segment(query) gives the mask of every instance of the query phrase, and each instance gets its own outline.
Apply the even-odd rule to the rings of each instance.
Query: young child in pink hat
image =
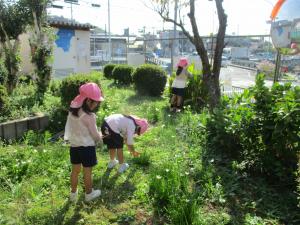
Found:
[[[181,58],[177,65],[176,77],[175,78],[172,84],[172,88],[171,107],[171,111],[175,112],[180,112],[182,107],[183,101],[184,96],[187,82],[188,77],[189,77],[192,75],[187,71],[188,61],[186,58]]]
[[[70,200],[74,202],[77,198],[78,194],[77,188],[79,175],[82,167],[83,169],[85,192],[85,201],[90,202],[101,195],[101,190],[93,190],[92,173],[92,168],[97,164],[96,151],[96,143],[102,141],[102,134],[98,130],[96,124],[96,116],[94,112],[99,104],[104,100],[101,90],[97,84],[93,83],[87,83],[79,87],[79,95],[76,96],[71,103],[65,129],[64,139],[70,142],[70,160],[72,165],[71,178],[71,187]]]
[[[104,119],[104,121],[101,127],[101,130],[104,136],[103,143],[106,144],[109,150],[110,157],[110,161],[107,168],[111,169],[118,164],[120,165],[118,171],[119,173],[123,173],[129,166],[128,164],[124,162],[123,151],[123,147],[124,139],[129,151],[134,157],[139,156],[139,153],[135,151],[134,146],[134,134],[140,135],[144,133],[148,128],[148,121],[133,115],[129,116],[121,114],[112,114]],[[116,160],[115,156],[117,151],[118,160]]]

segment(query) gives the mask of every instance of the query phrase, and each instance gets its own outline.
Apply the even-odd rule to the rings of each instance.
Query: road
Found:
[[[254,86],[255,82],[256,71],[230,66],[226,66],[228,67],[222,67],[221,69],[220,78],[220,82],[224,84],[225,88],[226,89],[230,89],[232,85],[233,86],[242,88],[246,88],[252,86]],[[273,81],[269,80],[265,80],[265,82],[266,86],[271,87],[273,83]],[[293,85],[300,85],[299,81],[297,82],[293,82]]]

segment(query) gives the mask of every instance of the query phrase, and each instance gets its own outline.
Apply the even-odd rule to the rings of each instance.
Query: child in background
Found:
[[[101,127],[101,130],[104,136],[103,143],[106,144],[109,150],[110,157],[110,161],[107,167],[110,169],[114,167],[118,164],[120,165],[118,171],[120,173],[122,173],[130,166],[126,163],[124,163],[123,151],[123,147],[124,139],[129,151],[134,157],[139,156],[139,153],[135,151],[133,144],[134,143],[133,139],[135,134],[140,135],[144,133],[148,128],[148,123],[146,119],[142,119],[132,115],[128,116],[120,114],[114,114],[105,118],[105,119]],[[115,156],[117,150],[118,161]]]
[[[172,84],[172,92],[171,105],[171,109],[169,109],[173,112],[180,112],[182,107],[183,101],[183,99],[185,92],[187,82],[187,78],[191,76],[191,74],[187,71],[188,61],[186,58],[181,58],[177,65],[176,77],[175,78]]]
[[[78,194],[77,188],[79,175],[82,167],[83,169],[83,173],[85,189],[85,201],[88,202],[93,200],[101,195],[101,191],[92,189],[92,168],[97,164],[96,151],[96,143],[102,141],[102,134],[97,130],[96,121],[96,116],[93,112],[104,99],[101,91],[97,84],[93,83],[86,83],[79,88],[79,95],[75,97],[71,103],[65,129],[64,139],[69,141],[71,146],[70,149],[70,160],[72,165],[71,180],[71,187],[70,200],[74,202],[77,198]]]

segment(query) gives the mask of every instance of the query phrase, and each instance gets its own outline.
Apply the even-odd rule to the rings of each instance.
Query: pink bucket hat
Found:
[[[291,46],[292,49],[297,49],[297,47],[298,47],[296,43],[292,43]]]
[[[88,98],[98,102],[100,102],[104,100],[101,89],[99,87],[96,83],[88,83],[81,85],[79,89],[79,95],[76,96],[72,101],[70,105],[71,108],[80,108],[82,105],[85,99]]]
[[[177,67],[182,67],[182,68],[187,66],[188,64],[188,60],[185,58],[181,58],[177,65]]]
[[[131,116],[134,120],[137,125],[141,127],[139,135],[143,134],[144,133],[145,133],[149,126],[148,121],[145,119],[137,117],[138,116],[131,115]]]

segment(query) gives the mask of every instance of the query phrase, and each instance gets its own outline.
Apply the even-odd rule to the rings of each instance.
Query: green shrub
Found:
[[[61,100],[62,106],[68,108],[70,104],[74,97],[76,97],[79,93],[79,87],[84,84],[89,82],[93,82],[98,84],[100,87],[100,77],[99,73],[95,72],[88,74],[78,74],[72,75],[62,80],[61,87],[60,85]]]
[[[52,95],[56,96],[60,96],[60,93],[62,81],[60,80],[51,80],[50,83],[49,88]]]
[[[235,158],[242,166],[245,170],[261,173],[277,182],[285,183],[288,182],[292,183],[295,182],[295,174],[297,167],[297,154],[299,154],[300,110],[299,111],[300,88],[296,87],[292,88],[290,84],[281,85],[276,83],[271,90],[264,86],[264,77],[258,76],[254,87],[244,92],[241,96],[237,96],[231,101],[227,99],[222,109],[216,110],[207,121],[208,144],[210,148]]]
[[[5,85],[7,80],[8,72],[3,62],[2,61],[1,59],[0,61],[0,85]]]
[[[9,108],[8,110],[9,103],[8,94],[6,88],[2,85],[0,85],[0,116],[1,114],[0,119],[0,121],[4,119],[2,118],[1,120],[1,117],[6,117],[9,112]]]
[[[106,64],[104,67],[103,71],[104,75],[104,77],[108,79],[112,79],[113,78],[112,73],[114,69],[117,65],[115,64]]]
[[[132,66],[124,65],[118,65],[113,69],[112,74],[113,79],[118,83],[124,85],[128,85],[132,83],[132,74],[133,70],[134,70]]]
[[[133,81],[135,85],[136,90],[141,94],[144,95],[156,96],[160,96],[162,95],[167,81],[167,77],[166,73],[161,67],[153,65],[143,65],[139,67],[138,67],[133,74]]]

